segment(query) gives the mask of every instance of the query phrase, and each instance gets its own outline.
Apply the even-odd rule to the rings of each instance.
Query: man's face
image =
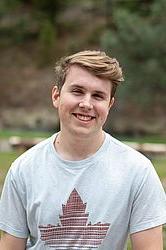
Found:
[[[58,109],[60,121],[61,132],[65,135],[69,134],[76,136],[89,136],[87,137],[95,136],[102,132],[102,128],[107,118],[109,110],[112,105],[114,101],[114,98],[111,99],[111,84],[109,80],[99,78],[95,76],[85,69],[80,67],[76,65],[72,65],[67,74],[65,82],[62,87],[60,93],[56,85],[53,89],[52,94],[53,103],[54,107]]]

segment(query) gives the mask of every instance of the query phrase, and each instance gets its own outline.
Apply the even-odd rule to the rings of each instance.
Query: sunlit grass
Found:
[[[41,137],[47,138],[48,137],[56,131],[52,132],[48,131],[27,130],[11,130],[1,129],[0,132],[0,138],[8,138],[12,136],[18,136],[26,138]],[[161,136],[157,135],[153,135],[137,136],[119,136],[115,134],[114,135],[114,136],[122,141],[126,141],[135,142],[135,141],[139,143],[166,143],[166,137]]]
[[[9,152],[0,152],[0,191],[3,184],[4,180],[4,179],[11,164],[19,155],[19,152],[13,151]]]
[[[0,139],[10,138],[12,136],[17,136],[25,138],[29,138],[40,137],[46,138],[50,136],[53,132],[51,133],[52,132],[42,131],[38,131],[22,130],[0,130]]]
[[[166,179],[166,158],[158,158],[160,157],[157,158],[152,160],[152,164],[153,163],[158,174],[161,180]]]
[[[136,136],[116,136],[115,134],[115,137],[119,139],[121,141],[137,142],[138,143],[161,143],[165,144],[166,142],[166,137],[162,136],[154,135]]]

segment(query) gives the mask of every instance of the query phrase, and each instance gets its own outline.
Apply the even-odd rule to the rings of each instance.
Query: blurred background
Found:
[[[125,82],[117,89],[115,106],[111,112],[105,128],[108,132],[126,142],[133,143],[131,145],[151,158],[165,188],[166,185],[166,100],[166,34],[165,30],[166,24],[166,0],[40,0],[0,0],[0,7],[0,187],[2,187],[5,175],[12,161],[22,152],[59,129],[59,121],[51,102],[51,89],[54,83],[54,69],[55,63],[60,57],[86,49],[98,49],[106,51],[111,57],[115,57],[119,60],[124,72]],[[143,148],[144,143],[147,147]]]
[[[149,134],[153,135],[166,136],[166,125],[165,112],[166,100],[165,96],[166,84],[166,76],[165,72],[166,66],[166,34],[165,30],[166,20],[166,0],[68,0],[64,1],[58,0],[1,0],[0,3],[0,77],[0,129],[55,130],[58,125],[58,121],[53,112],[50,96],[52,85],[54,81],[54,66],[56,61],[62,56],[82,50],[87,49],[98,49],[105,50],[110,56],[115,57],[119,60],[124,72],[125,81],[118,90],[116,103],[106,127],[112,133],[131,136],[145,135]]]

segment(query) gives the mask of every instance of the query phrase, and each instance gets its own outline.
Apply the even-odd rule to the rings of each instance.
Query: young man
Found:
[[[60,131],[51,137],[27,151],[13,163],[6,178],[0,204],[0,229],[4,231],[0,245],[1,250],[16,250],[33,249],[38,250],[51,249],[72,250],[77,249],[124,250],[128,235],[130,235],[133,250],[163,250],[162,235],[162,226],[166,221],[166,201],[165,194],[158,177],[150,161],[144,156],[120,142],[102,130],[110,109],[114,102],[114,96],[117,85],[123,80],[121,69],[116,59],[108,57],[104,52],[96,51],[83,51],[62,59],[56,67],[56,84],[53,88],[52,95],[53,106],[58,110],[60,121]]]

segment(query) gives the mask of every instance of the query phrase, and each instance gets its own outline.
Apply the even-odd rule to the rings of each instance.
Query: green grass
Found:
[[[165,179],[166,179],[166,158],[155,158],[157,159],[153,159],[152,162],[153,163],[158,174],[161,180],[161,181]]]
[[[0,169],[2,172],[7,170],[5,169],[8,168],[8,167],[14,159],[15,159],[19,156],[19,152],[15,151],[10,151],[12,152],[0,152]]]
[[[13,152],[0,152],[0,190],[3,184],[4,180],[4,179],[11,164],[19,155],[19,153],[15,151],[11,151]]]
[[[4,138],[8,138],[12,136],[18,136],[26,138],[42,137],[46,138],[50,136],[53,132],[45,131],[41,131],[17,130],[8,130],[2,129],[4,130],[0,130],[0,139]],[[139,143],[165,143],[166,141],[166,137],[161,136],[157,135],[153,135],[137,136],[129,137],[131,136],[119,136],[115,134],[114,136],[120,140],[122,141],[126,141],[135,142],[135,141]]]
[[[0,139],[7,139],[11,137],[12,136],[18,136],[24,138],[28,138],[41,137],[45,138],[49,137],[52,133],[51,132],[43,131],[34,131],[18,130],[0,130]]]
[[[115,137],[121,141],[137,142],[138,143],[164,143],[165,145],[166,141],[166,137],[157,135],[153,135],[139,136],[132,136],[134,137],[126,136],[116,136],[115,134]]]

